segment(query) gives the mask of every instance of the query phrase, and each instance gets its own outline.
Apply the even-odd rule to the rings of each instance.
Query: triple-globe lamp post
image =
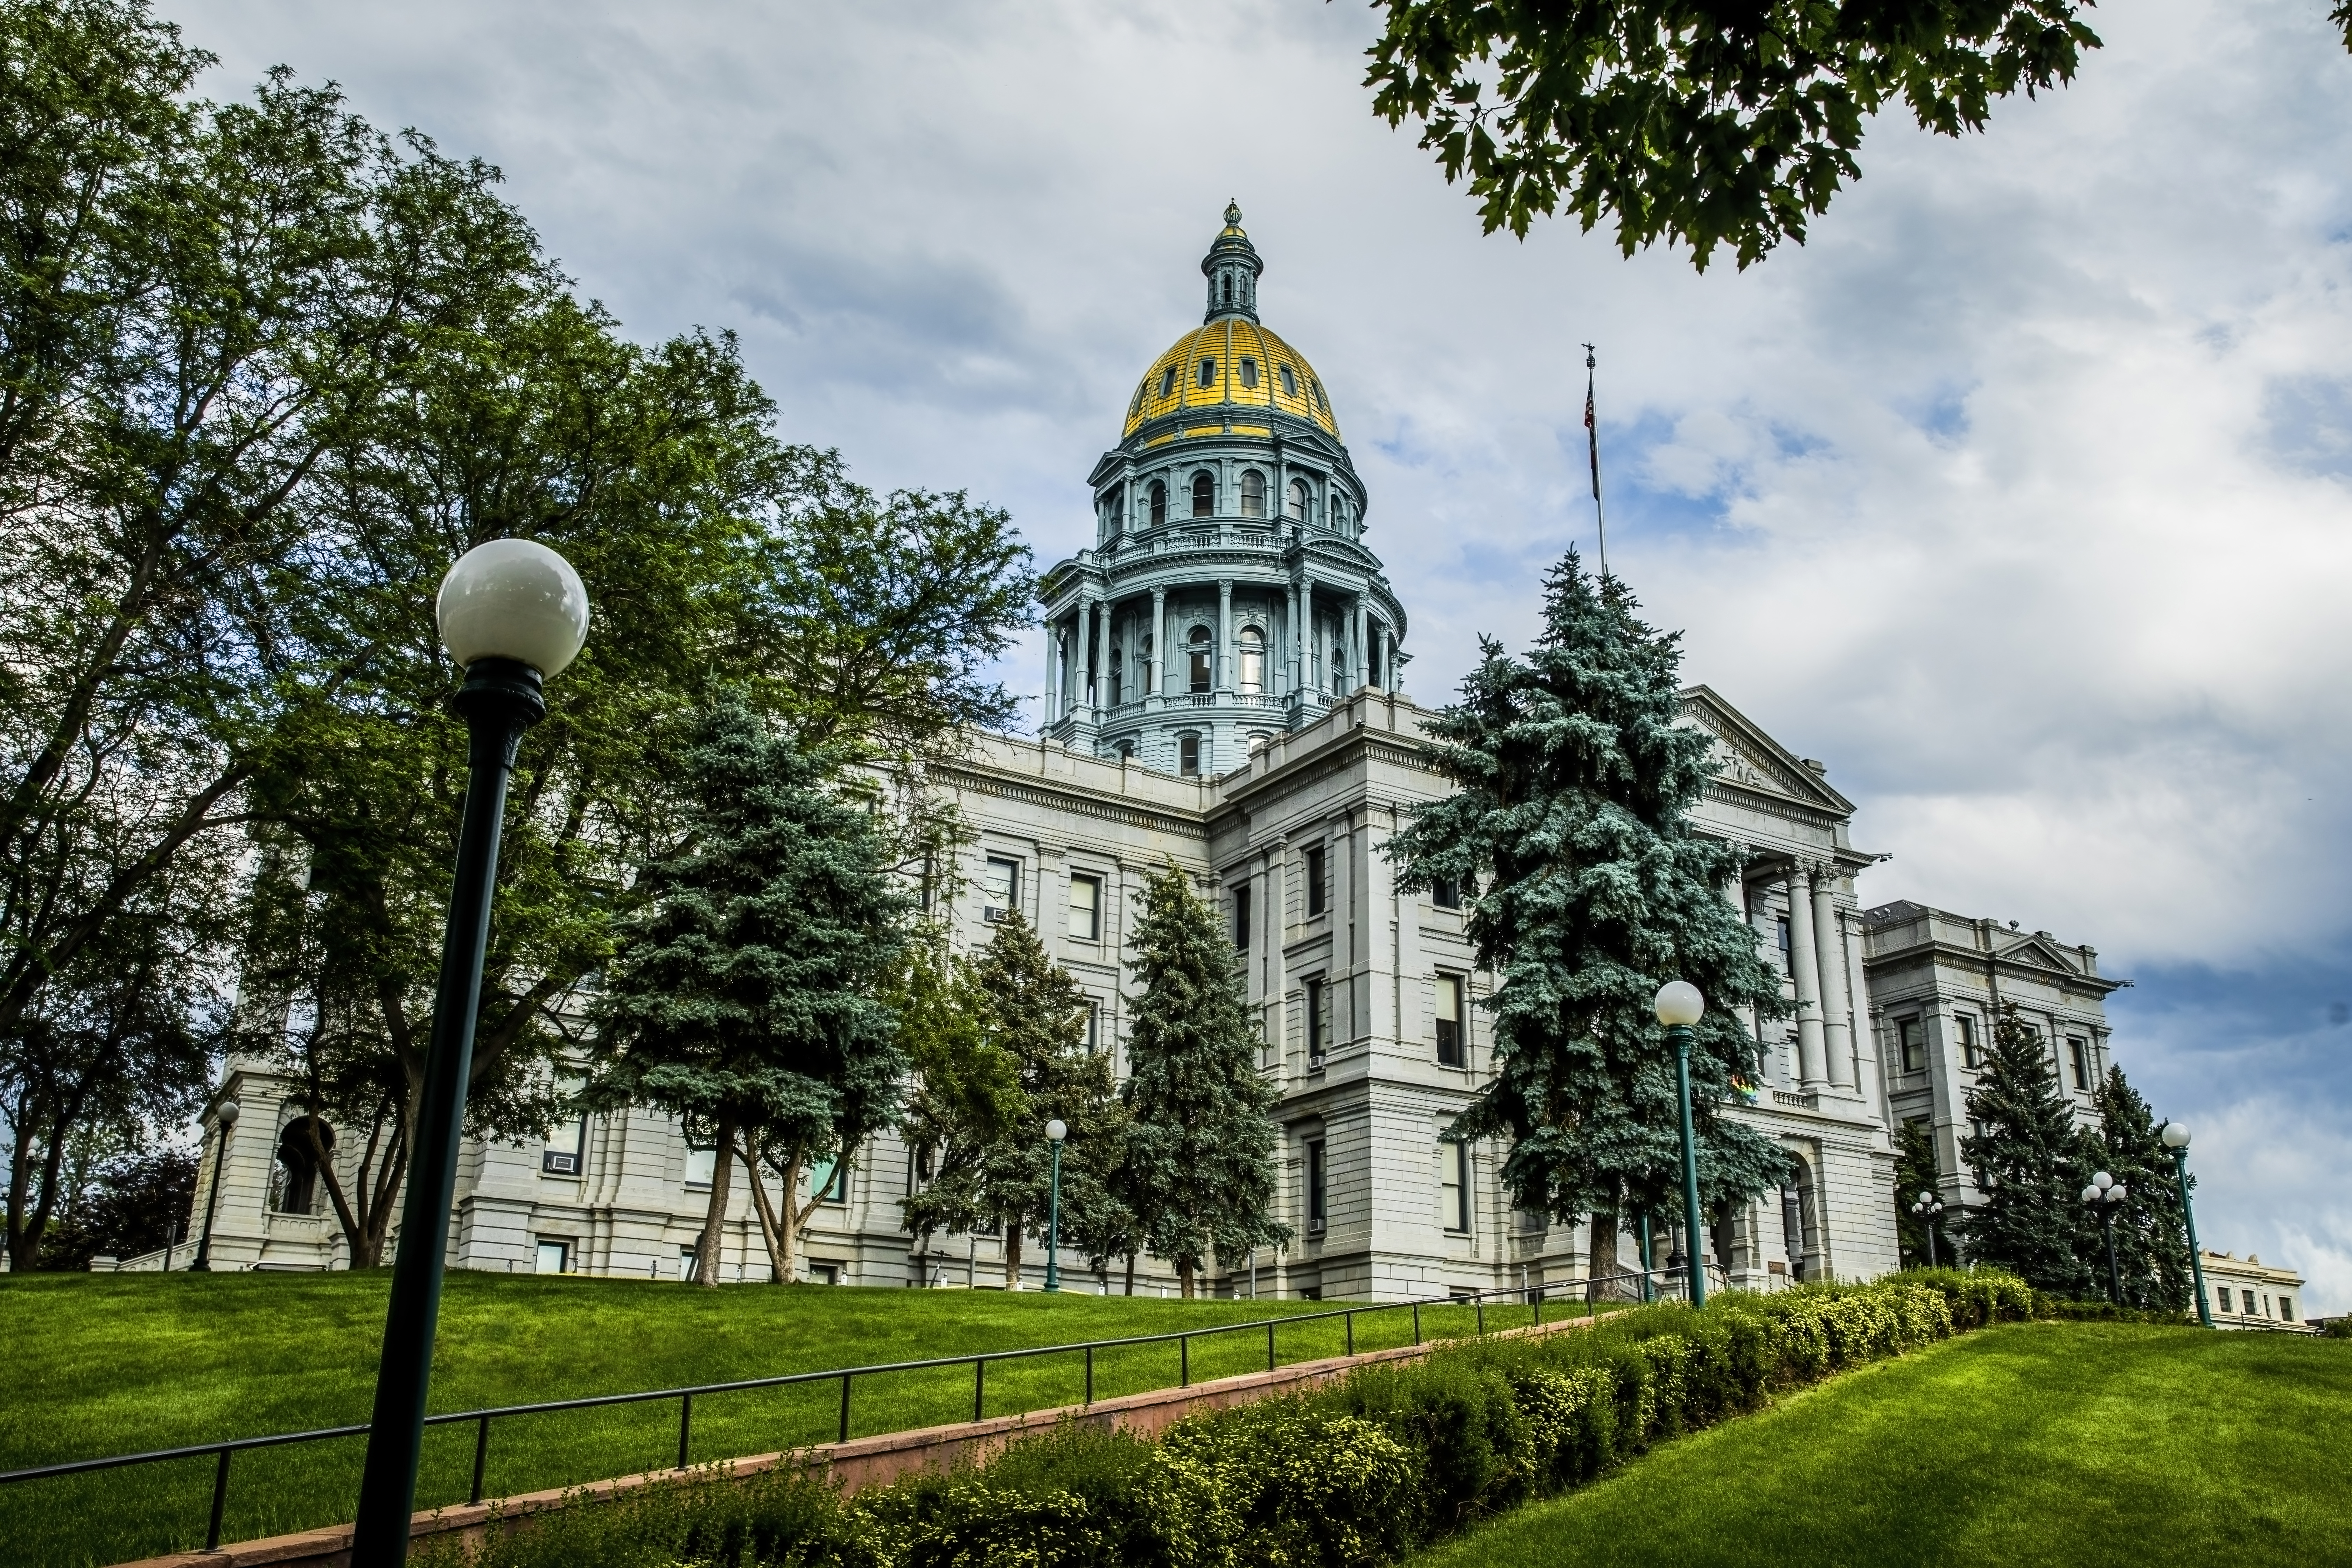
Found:
[[[1655,1015],[1676,1050],[1683,1182],[1686,1236],[1685,1255],[1690,1303],[1702,1308],[1706,1300],[1705,1271],[1700,1254],[1701,1230],[1688,1058],[1696,1037],[1693,1027],[1704,1015],[1704,999],[1698,989],[1685,981],[1672,981],[1658,989],[1654,1003]]]
[[[1928,1267],[1932,1269],[1937,1266],[1937,1258],[1935,1223],[1946,1206],[1937,1195],[1931,1192],[1921,1192],[1911,1206],[1912,1212],[1921,1219],[1927,1234],[1928,1258]]]
[[[2197,1307],[2200,1325],[2209,1329],[2213,1327],[2201,1266],[2201,1251],[2197,1236],[2190,1196],[2187,1161],[2191,1134],[2186,1123],[2168,1121],[2160,1131],[2161,1141],[2172,1152],[2190,1258]]]
[[[2113,1232],[2114,1217],[2117,1208],[2127,1198],[2127,1187],[2105,1171],[2095,1173],[2091,1184],[2083,1190],[2082,1202],[2094,1206],[2103,1224],[2110,1284],[2111,1303],[2121,1308],[2119,1277]]]
[[[519,740],[545,712],[541,683],[571,664],[583,644],[590,616],[587,597],[579,575],[558,553],[531,541],[502,538],[472,549],[453,566],[441,584],[435,609],[442,641],[466,674],[451,705],[468,729],[468,774],[443,953],[352,1543],[352,1568],[398,1568],[408,1546],[456,1169],[464,1116],[505,802]]]
[[[1049,1201],[1048,1250],[1045,1289],[1049,1292],[1058,1292],[1058,1209],[1059,1173],[1063,1145],[1067,1134],[1066,1123],[1056,1118],[1048,1121],[1044,1131],[1050,1148],[1051,1168]]]

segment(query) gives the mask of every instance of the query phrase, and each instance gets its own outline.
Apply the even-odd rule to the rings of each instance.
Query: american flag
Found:
[[[1588,444],[1593,497],[1597,501],[1600,498],[1600,484],[1592,372],[1588,370],[1588,393],[1584,411],[1583,422],[1588,434]]]

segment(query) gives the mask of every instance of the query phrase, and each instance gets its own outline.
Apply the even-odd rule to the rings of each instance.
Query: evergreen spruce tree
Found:
[[[935,1232],[971,1232],[981,1227],[984,1215],[979,1203],[978,1174],[985,1151],[1010,1137],[1029,1118],[1017,1060],[989,1039],[969,959],[945,951],[943,932],[934,931],[909,947],[908,960],[892,996],[903,1049],[912,1068],[912,1086],[898,1122],[916,1178],[902,1207],[906,1227],[918,1237],[918,1254],[929,1254]]]
[[[1120,1191],[1151,1251],[1173,1264],[1188,1300],[1211,1254],[1229,1264],[1253,1247],[1286,1242],[1289,1232],[1274,1219],[1276,1130],[1271,1112],[1278,1095],[1256,1067],[1257,1047],[1232,940],[1213,909],[1194,891],[1186,874],[1171,863],[1148,879],[1130,964],[1140,988],[1131,1007],[1129,1043],[1130,1074],[1121,1094],[1131,1121]]]
[[[2068,1297],[2088,1297],[2095,1289],[2085,1236],[2095,1241],[2096,1226],[2079,1196],[2092,1172],[2070,1102],[2061,1094],[2049,1045],[2010,1003],[2002,1005],[1979,1078],[1966,1098],[1967,1113],[1979,1130],[1961,1141],[1960,1152],[1984,1200],[1968,1210],[1957,1224],[1970,1260],[2007,1269],[2039,1289]]]
[[[1117,1154],[1120,1132],[1108,1054],[1086,1048],[1088,999],[1071,973],[1051,959],[1033,929],[1016,912],[997,927],[990,942],[971,963],[970,984],[985,1044],[1012,1063],[1017,1094],[1003,1097],[994,1136],[977,1143],[968,1171],[960,1175],[963,1211],[975,1219],[991,1219],[1003,1229],[1005,1285],[1017,1289],[1025,1237],[1044,1241],[1048,1229],[1052,1173],[1046,1122],[1062,1119],[1067,1130],[1062,1159],[1059,1203],[1066,1239],[1108,1202],[1102,1172]]]
[[[2102,1126],[2090,1137],[2095,1163],[2128,1187],[2129,1197],[2115,1215],[2114,1232],[2124,1305],[2186,1312],[2193,1304],[2193,1278],[2173,1158],[2160,1140],[2161,1124],[2119,1068],[2111,1066],[2095,1095]],[[2105,1276],[2104,1238],[2094,1267]]]
[[[1480,964],[1498,978],[1485,1005],[1495,1017],[1495,1078],[1454,1128],[1459,1135],[1508,1140],[1503,1179],[1518,1208],[1567,1223],[1593,1213],[1596,1272],[1613,1256],[1616,1215],[1682,1214],[1675,1058],[1652,1010],[1657,986],[1675,978],[1696,984],[1707,1001],[1690,1064],[1702,1208],[1714,1217],[1783,1182],[1789,1163],[1774,1142],[1722,1116],[1733,1075],[1756,1071],[1756,1049],[1739,1017],[1743,1006],[1768,1019],[1786,1016],[1778,977],[1760,959],[1753,932],[1722,891],[1742,865],[1738,849],[1696,834],[1688,816],[1712,771],[1705,732],[1675,723],[1679,638],[1640,623],[1635,601],[1617,579],[1588,577],[1573,550],[1547,577],[1543,627],[1533,648],[1516,658],[1489,637],[1459,700],[1432,722],[1435,763],[1457,792],[1422,808],[1389,847],[1408,890],[1446,880],[1480,889],[1465,923]]]
[[[1940,1265],[1950,1266],[1959,1261],[1950,1234],[1951,1212],[1934,1217],[1934,1248],[1928,1246],[1929,1223],[1912,1210],[1922,1193],[1939,1194],[1939,1174],[1932,1123],[1925,1117],[1905,1120],[1897,1129],[1894,1191],[1900,1263],[1904,1268],[1926,1268],[1931,1257]]]
[[[880,994],[899,957],[908,901],[898,887],[869,814],[839,795],[834,753],[804,750],[739,700],[721,699],[698,713],[678,762],[684,832],[677,850],[646,866],[639,883],[647,903],[625,925],[595,1013],[597,1059],[587,1099],[594,1105],[651,1104],[671,1111],[716,1146],[712,1188],[697,1261],[698,1282],[715,1286],[733,1161],[742,1158],[753,1179],[775,1279],[789,1279],[800,1169],[820,1156],[843,1161],[896,1112],[905,1065],[892,1013]],[[785,1174],[786,1221],[780,1235],[757,1172],[763,1158]]]

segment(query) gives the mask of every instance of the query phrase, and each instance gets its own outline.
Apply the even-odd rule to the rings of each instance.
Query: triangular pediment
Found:
[[[1998,956],[2005,962],[2034,965],[2068,973],[2083,973],[2084,967],[2081,954],[2037,933],[2000,951]]]
[[[1719,767],[1718,782],[1790,798],[1839,816],[1851,816],[1854,805],[1828,784],[1823,778],[1706,685],[1685,689],[1678,694],[1678,718],[1712,735],[1711,758]]]

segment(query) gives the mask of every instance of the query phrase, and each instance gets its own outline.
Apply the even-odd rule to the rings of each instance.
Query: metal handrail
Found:
[[[696,1385],[490,1407],[425,1416],[425,1426],[475,1424],[478,1431],[468,1502],[481,1502],[490,1426],[493,1419],[560,1411],[678,1400],[680,1408],[677,1468],[689,1464],[693,1403],[696,1396],[839,1380],[842,1390],[835,1441],[847,1442],[851,1426],[851,1390],[853,1379],[970,1364],[974,1368],[973,1421],[984,1419],[986,1363],[1083,1352],[1085,1363],[1085,1405],[1094,1404],[1094,1361],[1097,1351],[1175,1342],[1180,1351],[1180,1387],[1191,1387],[1190,1344],[1192,1340],[1263,1329],[1267,1338],[1267,1371],[1277,1368],[1276,1331],[1278,1326],[1343,1319],[1347,1355],[1355,1353],[1354,1319],[1370,1313],[1411,1310],[1414,1346],[1423,1343],[1422,1307],[1471,1305],[1476,1314],[1476,1335],[1485,1335],[1484,1307],[1488,1298],[1518,1299],[1532,1306],[1538,1327],[1548,1290],[1542,1287],[1507,1287],[1438,1297],[1358,1305],[1159,1333],[783,1374]],[[217,1459],[205,1551],[218,1549],[232,1458],[236,1452],[364,1436],[372,1426],[362,1424],[211,1442],[173,1448],[99,1458],[0,1472],[0,1485],[212,1456]],[[1645,1271],[1633,1270],[1572,1281],[1579,1288],[1642,1279]],[[1679,1279],[1681,1269],[1655,1269],[1649,1276]]]

